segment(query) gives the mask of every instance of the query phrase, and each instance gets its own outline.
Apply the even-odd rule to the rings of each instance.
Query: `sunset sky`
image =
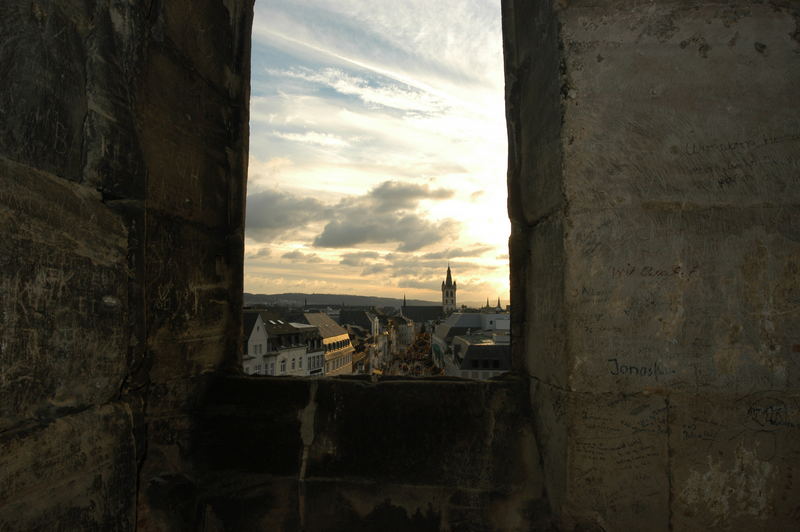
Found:
[[[499,0],[370,0],[309,0],[303,1],[257,0],[253,34],[251,126],[246,235],[245,291],[256,293],[306,292],[337,293],[440,300],[440,285],[449,261],[459,288],[459,303],[508,301],[507,241],[510,228],[506,211],[506,135],[504,119],[502,56]]]

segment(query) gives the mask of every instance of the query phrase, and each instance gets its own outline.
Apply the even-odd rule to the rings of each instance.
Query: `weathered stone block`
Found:
[[[519,403],[517,394],[525,388],[524,383],[514,380],[505,382],[479,383],[462,381],[404,380],[383,382],[377,385],[326,379],[319,382],[315,397],[315,435],[309,451],[308,475],[312,477],[359,477],[378,481],[420,484],[443,484],[473,489],[504,489],[538,477],[538,462],[529,455],[539,456],[534,442],[525,436],[530,427],[529,410]],[[536,493],[536,480],[532,480],[530,493]],[[523,465],[532,468],[523,472]]]
[[[567,271],[567,295],[572,319],[569,326],[572,354],[570,387],[579,390],[613,390],[674,389],[692,391],[705,389],[732,390],[744,394],[755,390],[792,388],[798,385],[798,360],[794,353],[800,321],[793,311],[800,290],[800,243],[783,228],[800,227],[800,213],[766,206],[761,208],[693,209],[675,207],[628,209],[623,216],[610,212],[575,214],[567,247],[569,256],[578,257]]]
[[[4,44],[0,50],[0,66],[4,87],[0,94],[0,152],[4,156],[35,168],[76,181],[81,181],[83,128],[88,106],[85,69],[87,54],[83,41],[89,30],[89,11],[84,2],[66,2],[52,3],[27,0],[10,0],[0,5],[0,30]]]
[[[525,366],[528,372],[544,382],[561,387],[567,387],[569,375],[569,363],[567,337],[568,310],[565,304],[565,280],[566,256],[563,238],[565,229],[563,216],[559,213],[542,220],[527,231],[530,252],[529,263],[525,266],[527,273],[525,287],[526,304],[524,333],[526,338]]]
[[[252,0],[241,2],[221,2],[214,0],[198,0],[191,2],[166,2],[163,7],[161,25],[163,32],[163,38],[192,64],[201,77],[218,89],[228,95],[232,104],[236,105],[246,83],[249,72],[249,33],[251,29],[251,19],[245,12],[252,9]]]
[[[513,222],[526,226],[532,226],[564,206],[563,184],[561,175],[563,164],[563,150],[560,140],[562,121],[559,42],[558,20],[553,16],[551,1],[532,3],[505,3],[503,9],[503,23],[506,82],[506,114],[509,139],[509,214]],[[528,94],[537,94],[536,98],[529,98]]]
[[[568,396],[567,405],[569,439],[566,443],[568,459],[567,482],[567,498],[560,512],[576,523],[598,523],[606,530],[665,531],[669,529],[670,499],[668,431],[669,402],[664,396],[645,394],[628,395],[616,394],[585,394],[573,393]]]
[[[59,418],[43,426],[4,433],[0,439],[0,482],[0,530],[94,530],[129,531],[135,528],[136,464],[131,413],[126,404],[114,403]]]
[[[145,265],[148,275],[145,286],[148,336],[147,346],[152,359],[150,378],[155,381],[163,381],[210,371],[225,363],[233,366],[237,356],[239,313],[234,311],[237,300],[232,288],[236,262],[231,256],[225,231],[210,231],[167,215],[149,213],[147,220],[147,242]]]
[[[285,532],[292,532],[301,529],[299,498],[302,492],[298,480],[293,478],[268,477],[238,472],[234,474],[217,476],[205,482],[202,514],[204,529],[210,532],[232,530],[265,530]],[[315,530],[306,523],[306,530]],[[307,508],[308,512],[313,513],[315,508]]]
[[[105,206],[96,192],[0,158],[0,290],[0,365],[3,369],[0,384],[0,429],[28,419],[53,417],[59,413],[105,402],[117,395],[126,371],[128,354],[126,230],[120,219]]]
[[[800,250],[800,188],[795,186],[800,152],[800,112],[793,102],[800,91],[798,13],[790,3],[659,0],[641,6],[621,0],[531,3],[511,0],[503,3],[509,137],[509,192],[529,192],[509,201],[516,247],[523,243],[530,253],[511,252],[511,268],[526,271],[526,289],[512,292],[512,307],[524,309],[526,366],[536,384],[532,396],[549,498],[563,525],[616,530],[704,529],[722,526],[742,529],[784,526],[794,510],[778,502],[794,494],[770,485],[794,474],[790,458],[764,465],[762,433],[744,431],[745,441],[727,428],[737,426],[730,405],[762,394],[791,405],[798,385],[798,305]],[[677,442],[676,419],[687,426],[702,425],[701,435],[723,433],[737,444],[717,450],[700,438]],[[522,84],[530,71],[552,71],[557,64],[557,96],[551,83],[538,78]],[[795,447],[787,437],[774,442],[777,457],[796,457]],[[551,256],[559,276],[536,264],[537,247]],[[707,400],[721,408],[719,416],[700,403]],[[557,212],[542,214],[542,204],[553,205]],[[518,145],[536,157],[520,157]],[[563,200],[547,202],[558,189]],[[546,331],[561,331],[552,342]],[[691,421],[698,412],[706,424]],[[552,162],[560,152],[562,165]]]
[[[301,435],[302,413],[310,401],[311,388],[315,383],[300,379],[244,377],[219,379],[209,383],[207,391],[202,393],[203,409],[197,431],[193,436],[197,446],[196,459],[205,468],[213,470],[238,470],[280,476],[299,476],[303,454],[303,441]],[[313,415],[307,422],[313,423]]]
[[[242,198],[243,182],[230,178],[233,172],[242,171],[241,161],[233,155],[240,149],[241,135],[244,130],[243,117],[240,108],[210,85],[189,66],[183,63],[165,47],[153,47],[148,54],[146,69],[142,74],[136,97],[140,103],[137,110],[137,126],[142,153],[148,165],[147,196],[149,209],[211,228],[224,228],[238,221],[243,207],[237,200]]]
[[[677,394],[670,396],[670,415],[671,485],[673,501],[672,526],[677,530],[697,531],[714,529],[789,530],[796,526],[800,517],[800,490],[795,481],[800,472],[800,395],[774,391],[766,391],[742,396],[719,395],[698,400],[697,395]]]

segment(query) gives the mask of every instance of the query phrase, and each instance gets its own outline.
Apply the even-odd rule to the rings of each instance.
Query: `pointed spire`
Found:
[[[406,307],[406,296],[404,293],[403,303],[403,307]]]
[[[453,284],[452,279],[451,271],[449,261],[448,264],[446,278],[445,284],[446,286],[450,286]]]
[[[497,308],[501,308],[502,309],[500,298],[498,296],[497,307]]]
[[[490,308],[489,301],[488,297],[487,296],[486,304],[486,308]]]

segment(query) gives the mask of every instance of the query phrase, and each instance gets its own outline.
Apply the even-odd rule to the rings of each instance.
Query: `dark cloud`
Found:
[[[248,237],[261,242],[267,242],[272,241],[289,232],[301,229],[310,223],[324,218],[328,211],[328,207],[321,202],[313,198],[296,196],[276,191],[269,190],[248,194],[247,199],[246,224],[246,233]]]
[[[388,271],[389,267],[384,264],[374,264],[367,267],[362,271],[362,275],[366,276],[369,275],[382,274]]]
[[[398,251],[413,252],[447,238],[452,239],[458,236],[459,224],[451,219],[437,221],[431,220],[423,213],[414,211],[423,199],[443,200],[453,196],[453,191],[424,185],[385,181],[363,195],[346,198],[333,205],[326,204],[314,198],[297,196],[272,190],[252,193],[247,198],[247,236],[261,243],[290,238],[298,239],[303,232],[313,228],[313,224],[321,222],[326,225],[313,241],[315,247],[338,248],[354,247],[364,244],[395,244]],[[373,259],[378,257],[359,256],[342,256],[342,265],[362,266],[365,259]]]
[[[372,189],[367,196],[374,202],[375,209],[393,211],[407,209],[413,209],[421,199],[435,199],[440,200],[449,198],[453,196],[453,191],[445,189],[432,189],[425,185],[418,185],[393,181],[387,181]]]
[[[427,186],[387,181],[374,188],[363,196],[342,200],[331,212],[331,219],[314,241],[314,246],[336,248],[353,247],[363,244],[377,244],[398,243],[397,251],[413,252],[447,238],[458,236],[458,224],[453,220],[434,221],[427,219],[424,214],[411,212],[422,199],[445,199],[452,196],[454,192],[444,189],[432,189]]]
[[[328,223],[321,234],[314,239],[314,246],[335,248],[352,247],[368,243],[380,244],[387,243],[398,243],[398,251],[414,251],[437,242],[453,234],[457,234],[458,224],[451,220],[436,222],[426,220],[423,216],[415,214],[403,214],[399,216],[394,213],[354,210],[340,214],[337,220]]]
[[[268,258],[271,254],[271,250],[265,247],[257,251],[250,252],[246,253],[246,259],[263,258]]]
[[[347,253],[341,256],[340,264],[351,266],[362,266],[381,256],[379,253],[370,251],[363,252]]]
[[[304,253],[298,250],[285,253],[280,257],[282,258],[291,260],[295,262],[318,263],[322,262],[322,259],[318,255],[311,253]]]

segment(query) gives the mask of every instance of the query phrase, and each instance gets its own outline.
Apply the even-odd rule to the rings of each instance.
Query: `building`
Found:
[[[245,335],[242,363],[244,373],[254,375],[294,375],[299,376],[322,375],[324,364],[324,352],[318,328],[307,324],[289,323],[276,314],[266,311],[244,310],[243,320]]]
[[[406,304],[406,299],[404,295],[403,304],[401,308],[400,315],[413,321],[416,333],[420,332],[424,329],[431,330],[434,324],[445,317],[442,306],[410,306]]]
[[[388,330],[390,338],[390,343],[394,355],[404,354],[408,348],[413,343],[415,336],[415,331],[414,322],[410,319],[400,316],[390,317]]]
[[[444,368],[446,375],[482,379],[489,378],[510,369],[510,314],[499,312],[476,312],[468,313],[461,312],[451,314],[447,319],[436,327],[431,337],[431,352],[434,363],[437,367]],[[491,345],[503,346],[502,349],[486,349]],[[473,360],[479,361],[473,366]]]
[[[446,275],[446,279],[442,283],[441,289],[442,293],[442,306],[444,314],[448,314],[455,311],[457,307],[456,297],[457,287],[456,282],[453,281],[449,264],[448,265]]]
[[[317,327],[309,324],[292,322],[291,325],[298,330],[301,337],[301,342],[306,344],[307,348],[304,367],[306,375],[313,376],[324,376],[324,369],[325,353],[321,336]]]
[[[304,313],[304,317],[309,324],[317,327],[321,336],[324,353],[324,375],[339,375],[352,373],[352,357],[354,350],[347,331],[326,314],[322,313]]]
[[[445,374],[452,376],[482,380],[491,378],[511,370],[510,357],[510,346],[508,335],[498,335],[481,332],[477,334],[460,335],[453,338],[451,350],[452,356],[445,357]]]
[[[370,331],[372,327],[371,318],[372,312],[364,310],[342,309],[339,315],[338,323],[344,327],[349,326],[357,326],[368,332]]]

